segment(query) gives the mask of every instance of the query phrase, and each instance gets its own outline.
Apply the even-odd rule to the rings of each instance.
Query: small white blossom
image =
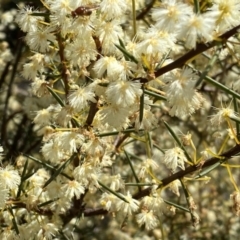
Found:
[[[23,70],[22,75],[27,79],[34,80],[39,72],[41,73],[43,69],[44,57],[44,55],[38,53],[34,55],[29,59],[31,60],[30,62],[23,65]]]
[[[111,181],[111,183],[110,187],[113,191],[117,191],[122,188],[124,188],[124,183],[123,179],[122,179],[120,174],[116,174],[118,175],[111,176],[109,180]]]
[[[97,51],[96,50],[96,46],[94,41],[91,35],[91,33],[87,34],[86,33],[78,37],[74,42],[67,45],[66,48],[67,54],[67,58],[71,61],[74,66],[79,66],[80,68],[84,68],[88,66],[89,65],[91,61],[96,60]]]
[[[35,238],[40,240],[43,239],[49,240],[54,239],[54,235],[55,237],[58,233],[58,228],[61,226],[58,226],[54,223],[48,222],[48,220],[46,219],[42,220],[41,220],[40,224],[40,228],[36,234]]]
[[[153,212],[161,213],[162,211],[164,202],[159,193],[156,193],[156,196],[147,196],[143,198],[141,202],[143,206],[144,209],[153,210]]]
[[[98,157],[102,157],[105,151],[105,145],[104,140],[96,137],[96,138],[93,139],[88,141],[89,142],[84,143],[81,150],[86,152],[89,156],[96,157],[96,156]]]
[[[214,4],[213,5],[210,9],[217,12],[217,20],[216,22],[220,32],[222,33],[222,32],[227,30],[231,27],[233,27],[239,24],[240,16],[239,17],[240,6],[240,2],[237,0],[227,0],[229,1],[223,0],[214,0]]]
[[[118,200],[118,199],[115,195],[107,193],[103,193],[101,197],[100,202],[104,209],[106,209],[108,211],[116,211],[116,204]]]
[[[120,17],[124,14],[127,9],[127,4],[126,0],[102,0],[100,4],[100,10],[105,18],[108,20],[109,20]]]
[[[123,39],[124,35],[123,30],[120,24],[123,23],[116,18],[112,19],[114,20],[103,22],[105,21],[99,21],[99,22],[96,26],[96,34],[99,38],[99,39],[102,43],[102,53],[105,55],[109,55],[116,54],[116,52],[117,48],[116,48],[115,44],[118,44],[119,40],[117,39]],[[119,0],[121,1],[123,0]]]
[[[32,175],[28,180],[28,182],[32,185],[30,186],[37,187],[42,187],[46,181],[50,178],[50,174],[44,169],[40,169]]]
[[[22,74],[24,78],[32,80],[35,79],[36,75],[37,77],[38,71],[43,67],[40,64],[36,65],[34,63],[30,62],[31,63],[27,63],[23,65],[23,70]]]
[[[192,7],[180,1],[174,0],[162,0],[160,8],[155,8],[152,13],[152,19],[156,21],[155,25],[158,29],[163,30],[171,31],[171,32],[175,31],[180,28],[186,23],[189,17],[189,16],[192,12]]]
[[[179,189],[179,188],[181,185],[180,181],[178,179],[172,182],[171,183],[169,186],[170,190],[175,194],[178,196],[180,196]]]
[[[21,176],[20,178],[18,171],[17,171],[12,168],[14,167],[9,165],[5,167],[7,168],[1,168],[0,171],[0,184],[1,184],[5,187],[10,189],[11,190],[17,188],[19,185],[21,180]]]
[[[37,25],[38,21],[44,20],[44,18],[39,16],[35,16],[31,15],[35,12],[36,13],[40,12],[36,10],[33,11],[32,7],[26,6],[26,7],[20,10],[19,13],[16,18],[16,21],[19,25],[22,30],[22,31],[27,32],[33,32],[37,31]]]
[[[119,61],[114,57],[106,57],[108,56],[100,58],[95,64],[93,68],[99,78],[103,77],[104,73],[106,73],[109,79],[112,79],[117,80],[120,75],[124,70],[124,66],[122,65],[120,61]]]
[[[69,97],[68,96],[70,106],[73,107],[74,111],[77,112],[81,111],[82,110],[88,106],[88,101],[95,102],[96,102],[96,99],[94,98],[95,94],[92,92],[91,88],[87,87],[83,87],[85,88],[80,88],[77,90],[71,93]]]
[[[55,35],[53,33],[53,29],[51,28],[44,28],[46,29],[42,29],[35,31],[28,32],[26,39],[27,43],[32,50],[40,51],[40,52],[44,53],[48,51],[49,51],[50,46],[50,42],[54,43],[56,38],[55,39]]]
[[[106,95],[107,99],[112,105],[116,105],[124,108],[127,107],[129,107],[135,103],[140,97],[142,95],[141,84],[137,82],[125,81],[118,80],[120,81],[115,81],[109,84],[109,85],[106,91]]]
[[[152,210],[148,211],[144,210],[142,210],[142,212],[136,215],[136,219],[138,224],[140,225],[138,226],[143,226],[141,225],[145,224],[146,230],[151,230],[157,227],[159,223],[159,222],[156,216],[154,215]]]
[[[139,208],[139,201],[135,199],[133,199],[131,194],[128,191],[126,196],[125,197],[122,193],[121,196],[125,198],[127,202],[124,201],[120,199],[118,199],[117,206],[117,210],[129,215],[132,215],[132,212],[136,212]]]
[[[159,167],[157,163],[152,159],[147,159],[143,161],[141,165],[142,165],[140,171],[139,176],[141,179],[145,177],[146,173],[148,173],[149,169],[157,169]]]
[[[145,54],[148,60],[151,64],[155,64],[156,63],[162,59],[163,54],[167,53],[169,50],[175,47],[176,35],[177,34],[166,32],[168,31],[161,31],[154,27],[152,27],[142,36],[143,40],[137,45],[137,56],[143,56],[141,55]],[[155,60],[154,62],[152,61]]]
[[[69,199],[72,199],[75,195],[76,199],[79,199],[81,195],[82,194],[86,191],[85,190],[83,186],[78,181],[74,180],[72,181],[70,181],[65,184],[61,187],[61,191],[62,191],[64,196]]]
[[[96,187],[99,187],[98,180],[100,177],[101,169],[97,167],[87,163],[85,163],[81,165],[74,169],[73,175],[76,180],[82,184],[82,185],[87,187],[88,186],[92,184],[93,185]]]
[[[177,167],[179,167],[184,170],[185,169],[184,162],[187,162],[187,160],[183,150],[181,148],[177,147],[170,149],[166,151],[164,156],[164,160],[163,160],[167,166],[169,168],[173,171],[176,171]]]
[[[47,142],[42,146],[42,150],[41,150],[45,159],[51,161],[52,163],[59,164],[61,160],[65,159],[65,156],[63,152],[60,148],[58,142],[56,142],[52,140],[51,140]]]
[[[38,111],[36,116],[33,121],[34,123],[39,125],[42,126],[46,126],[50,125],[51,121],[52,114],[47,110],[49,109],[43,109],[39,111]]]
[[[54,139],[56,140],[58,145],[59,145],[59,148],[66,152],[68,152],[71,154],[75,152],[77,152],[77,148],[79,148],[82,144],[84,140],[84,136],[78,133],[74,132],[62,132],[58,134],[58,136]]]
[[[212,119],[210,120],[213,125],[219,125],[224,121],[230,118],[237,118],[237,114],[233,110],[228,107],[226,108],[224,108],[218,109],[218,112],[210,118]]]
[[[68,105],[64,105],[66,106],[61,107],[60,111],[57,112],[55,116],[55,119],[56,123],[60,125],[61,126],[66,127],[70,120],[71,120],[73,114],[72,112],[72,108]]]
[[[179,36],[179,38],[184,40],[186,47],[191,48],[195,48],[198,38],[201,41],[207,42],[212,40],[213,38],[215,24],[216,18],[216,14],[213,13],[215,12],[206,12],[208,13],[200,14],[195,14],[193,13],[184,26],[182,26]]]
[[[69,0],[47,0],[47,2],[49,2],[51,12],[54,13],[58,14],[60,18],[61,17],[63,19],[67,16],[65,15],[71,14],[71,11],[74,11],[77,7],[81,6],[82,2],[82,0],[73,0],[75,1]]]
[[[34,80],[31,85],[32,87],[32,93],[38,97],[41,97],[49,93],[48,88],[47,90],[47,85],[48,87],[49,83],[43,79],[39,79],[37,76]]]
[[[169,114],[172,116],[184,117],[192,114],[201,107],[204,100],[200,93],[197,92],[194,88],[194,87],[196,80],[196,75],[190,70],[192,69],[185,68],[179,73],[181,74],[177,73],[172,78],[174,81],[170,83],[165,87],[166,89],[166,93],[168,104],[169,104],[171,108]]]

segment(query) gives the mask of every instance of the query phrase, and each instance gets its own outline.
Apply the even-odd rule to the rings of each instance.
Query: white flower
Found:
[[[5,11],[4,13],[0,13],[2,14],[1,17],[1,24],[5,26],[12,24],[13,20],[14,20],[14,16],[16,12],[17,11],[14,11],[13,9],[9,11]]]
[[[69,210],[72,206],[71,201],[69,201],[69,199],[64,197],[64,196],[61,195],[57,201],[52,203],[51,206],[56,212],[56,213],[60,214],[62,213],[66,213],[68,209]]]
[[[42,150],[41,150],[45,159],[51,161],[52,163],[59,164],[61,160],[63,160],[65,156],[63,152],[60,148],[57,142],[55,142],[52,140],[48,141],[50,142],[44,143],[43,147],[42,145]]]
[[[75,17],[70,26],[69,27],[68,32],[71,32],[75,34],[73,35],[77,35],[77,39],[78,37],[83,39],[83,36],[89,35],[92,37],[93,34],[94,36],[94,32],[93,29],[95,29],[95,26],[94,26],[97,20],[95,14],[91,14],[90,16],[86,18],[84,17]]]
[[[118,199],[115,195],[107,193],[103,193],[100,199],[100,202],[104,209],[106,209],[108,211],[115,211],[116,209],[116,204]]]
[[[105,151],[105,144],[104,140],[96,137],[96,138],[93,139],[88,141],[89,142],[84,143],[81,149],[81,150],[86,152],[87,154],[88,155],[94,157],[102,157]]]
[[[27,79],[34,80],[38,73],[39,68],[41,68],[41,65],[34,65],[31,61],[30,63],[26,63],[23,65],[23,69],[22,73],[23,77]]]
[[[56,112],[55,119],[56,123],[60,125],[61,126],[66,127],[70,120],[71,120],[72,116],[72,108],[68,105],[64,105],[66,106],[61,107],[60,111],[57,114]]]
[[[55,35],[53,34],[53,30],[54,29],[46,27],[48,28],[40,29],[39,29],[35,31],[30,31],[28,32],[26,37],[26,41],[30,48],[33,50],[39,51],[44,53],[48,51],[50,46],[50,42],[54,43],[55,41]]]
[[[213,13],[215,12],[206,12],[208,13],[200,14],[192,14],[184,26],[182,26],[179,36],[179,38],[184,40],[185,44],[186,47],[191,48],[195,48],[198,39],[199,37],[201,42],[202,41],[207,42],[212,40],[213,39],[215,23],[216,19],[216,14]]]
[[[92,91],[90,87],[83,87],[85,88],[80,88],[72,93],[71,93],[69,97],[68,96],[70,106],[73,107],[74,111],[77,112],[81,111],[82,110],[88,106],[88,101],[95,102],[96,102],[96,99],[94,98],[95,94]]]
[[[37,96],[38,97],[43,97],[41,96],[48,94],[46,93],[50,93],[49,92],[47,88],[48,85],[49,87],[49,82],[48,82],[43,79],[39,79],[41,78],[36,77],[32,83],[31,86],[32,86],[32,90],[33,94]]]
[[[176,37],[175,39],[176,34],[170,33],[166,31],[161,31],[154,27],[148,28],[148,32],[143,35],[143,39],[137,46],[137,55],[141,57],[142,54],[147,55],[149,62],[153,64],[156,62],[161,60],[162,56],[166,53],[171,49],[175,47],[175,45]],[[152,58],[156,61],[152,63]]]
[[[117,206],[117,211],[120,211],[126,214],[131,215],[132,215],[132,212],[136,212],[139,208],[139,201],[135,199],[133,199],[131,194],[128,191],[126,196],[125,197],[122,193],[121,196],[125,198],[127,202],[124,201],[120,199],[118,199]]]
[[[85,163],[81,165],[74,169],[73,176],[74,174],[74,178],[84,186],[88,187],[91,184],[95,186],[95,187],[99,187],[98,180],[100,177],[100,168],[97,167],[87,163]]]
[[[194,87],[196,80],[196,75],[192,73],[193,72],[189,69],[185,68],[185,69],[181,71],[179,75],[176,74],[176,76],[172,78],[176,80],[166,85],[166,92],[167,100],[171,108],[170,112],[169,112],[171,116],[175,116],[182,117],[193,114],[194,112],[200,108],[204,100],[201,94],[197,92],[194,88]]]
[[[56,223],[47,222],[49,221],[45,218],[40,220],[39,227],[38,231],[35,236],[36,236],[36,239],[44,239],[49,240],[54,239],[54,235],[55,237],[58,233],[58,227],[61,225],[57,226]]]
[[[160,8],[157,8],[153,10],[152,14],[152,18],[156,21],[155,25],[158,29],[162,30],[166,30],[172,32],[176,31],[176,27],[178,29],[187,21],[189,16],[192,12],[192,7],[189,6],[191,5],[188,5],[179,1],[173,0],[163,0],[161,3]]]
[[[95,63],[94,68],[93,68],[99,78],[103,77],[105,71],[109,79],[111,79],[115,80],[119,78],[120,74],[124,71],[124,66],[120,63],[122,62],[118,61],[115,57],[108,57],[106,56],[101,58]]]
[[[147,158],[147,159],[143,161],[141,165],[142,165],[141,168],[139,175],[140,178],[143,178],[144,177],[147,172],[148,174],[148,172],[150,168],[155,169],[157,169],[159,167],[157,163],[152,159]]]
[[[109,179],[111,183],[110,187],[113,191],[117,191],[122,188],[124,188],[124,181],[122,179],[120,174],[116,174],[118,175],[111,176]]]
[[[120,81],[115,81],[109,84],[109,85],[106,91],[107,100],[112,104],[115,105],[125,108],[125,107],[129,107],[135,103],[135,101],[137,101],[142,94],[141,85],[142,84],[138,82],[124,81],[118,80]]]
[[[77,152],[77,148],[79,148],[82,144],[84,140],[84,136],[78,133],[74,132],[60,132],[55,139],[60,149],[71,154],[74,152]]]
[[[123,39],[124,35],[122,27],[119,25],[123,22],[121,22],[117,19],[113,19],[112,21],[106,21],[108,22],[101,21],[95,26],[96,30],[96,36],[98,36],[102,44],[102,54],[107,55],[117,54],[116,53],[117,49],[115,45],[113,44],[118,44],[119,42],[119,38],[122,39]]]
[[[150,211],[142,210],[142,212],[136,215],[136,220],[140,227],[141,226],[144,224],[145,224],[146,230],[151,230],[155,228],[156,228],[159,223],[159,222],[156,216],[154,215],[152,210]]]
[[[71,12],[72,11],[73,11],[77,8],[82,5],[82,0],[73,0],[75,1],[69,0],[47,0],[47,2],[49,2],[50,7],[50,11],[57,14],[58,14],[63,20],[65,16],[69,14],[70,16]]]
[[[73,26],[73,20],[72,18],[68,18],[65,16],[61,15],[58,13],[54,13],[50,15],[51,25],[54,27],[58,28],[60,27],[61,34],[63,38],[67,36],[66,35],[70,33],[73,34],[73,30],[72,32],[71,30]],[[78,32],[74,31],[74,35],[78,34],[76,33]],[[70,11],[68,11],[69,13],[69,17],[70,15]]]
[[[167,166],[169,168],[173,171],[174,171],[179,167],[184,170],[185,169],[184,162],[187,162],[187,160],[185,156],[184,152],[181,148],[177,147],[170,149],[166,151],[164,156],[164,160],[163,160]]]
[[[147,196],[143,198],[141,202],[142,202],[143,208],[145,208],[149,210],[153,210],[155,212],[160,213],[162,212],[163,204],[164,202],[159,193],[154,194],[157,196]]]
[[[67,58],[72,62],[73,66],[79,66],[80,68],[84,68],[88,66],[90,63],[92,61],[96,59],[97,52],[96,50],[96,46],[91,34],[92,33],[87,34],[86,33],[79,35],[73,43],[67,44],[66,48],[67,54]]]
[[[31,176],[28,180],[31,185],[31,186],[36,187],[42,187],[46,181],[50,178],[50,174],[44,169],[42,169],[44,168],[40,169]]]
[[[210,118],[212,119],[210,120],[213,125],[219,125],[224,121],[230,118],[238,118],[237,114],[233,110],[228,107],[226,108],[222,107],[221,109],[218,109],[218,112]]]
[[[41,109],[43,110],[38,111],[36,116],[33,121],[34,123],[39,125],[42,126],[46,126],[50,124],[51,122],[51,118],[52,114],[50,114],[50,112],[46,109]]]
[[[14,167],[9,165],[5,167],[7,168],[1,168],[0,171],[0,184],[6,188],[9,188],[11,190],[17,188],[19,185],[21,180],[21,176],[20,178],[18,171],[17,171],[12,168]]]
[[[239,14],[240,8],[240,4],[239,0],[215,0],[212,2],[214,2],[213,6],[210,8],[212,11],[216,11],[218,13],[216,22],[220,32],[223,32],[227,30],[231,27],[233,27],[239,24],[240,17]]]
[[[75,196],[76,196],[76,199],[79,199],[81,194],[83,194],[85,191],[84,187],[78,182],[74,180],[72,181],[70,181],[65,184],[61,187],[61,191],[63,191],[63,194],[66,198],[71,199]]]
[[[99,78],[103,77],[106,72],[106,74],[109,80],[113,81],[117,81],[119,79],[124,80],[126,81],[130,75],[130,77],[134,77],[133,71],[134,72],[136,72],[138,67],[137,64],[123,59],[120,61],[119,61],[114,57],[108,57],[106,56],[101,58],[95,63],[94,68],[93,68],[98,77]]]
[[[38,21],[42,21],[45,19],[42,17],[38,16],[34,16],[32,15],[34,11],[36,13],[40,12],[36,10],[33,11],[32,8],[33,7],[26,6],[26,7],[20,10],[16,18],[16,21],[19,25],[22,31],[27,32],[33,32],[37,31],[37,27]]]
[[[32,61],[23,65],[23,70],[22,75],[27,79],[34,80],[39,72],[41,73],[43,69],[44,57],[44,55],[40,54],[35,54],[29,59]]]
[[[169,186],[171,191],[178,196],[180,196],[179,189],[179,188],[181,185],[180,181],[178,179],[176,180],[172,182],[171,182]]]
[[[108,20],[109,20],[120,17],[124,14],[127,9],[127,4],[126,0],[102,0],[100,4],[100,10],[105,18]]]

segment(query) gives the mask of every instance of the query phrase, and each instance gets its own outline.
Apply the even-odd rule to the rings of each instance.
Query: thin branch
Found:
[[[87,119],[85,125],[87,126],[91,126],[92,123],[96,114],[99,109],[98,107],[98,103],[99,97],[96,96],[96,98],[95,96],[96,102],[91,102],[90,105],[90,109],[88,113]]]
[[[191,166],[172,175],[166,178],[161,181],[162,183],[158,188],[162,187],[167,185],[175,180],[182,178],[188,174],[190,174],[196,171],[213,165],[220,161],[224,162],[225,161],[231,158],[240,153],[240,145],[237,145],[228,151],[220,155],[220,157],[224,157],[224,160],[220,159],[216,157],[211,158],[204,162],[201,166],[197,165]],[[90,216],[103,215],[109,213],[105,209],[99,208],[95,209],[88,209],[84,210],[84,216]],[[140,192],[137,192],[132,198],[139,199],[146,196],[148,196],[151,192],[151,187],[145,189]]]
[[[61,68],[62,66],[61,73],[62,79],[64,83],[66,97],[67,97],[69,90],[68,77],[69,79],[68,70],[66,64],[66,62],[64,52],[64,47],[60,33],[58,35],[57,33],[57,38],[59,49],[59,54],[61,61]]]
[[[8,82],[8,87],[6,96],[4,104],[4,107],[2,115],[4,117],[2,117],[1,136],[2,144],[5,148],[8,144],[8,142],[6,138],[6,129],[8,114],[8,108],[10,97],[12,93],[12,88],[15,78],[17,71],[18,66],[22,54],[23,42],[20,38],[17,44],[15,53],[13,54],[16,56],[14,62],[13,66],[11,70],[11,74],[9,84]],[[7,69],[8,71],[8,68]]]
[[[198,43],[195,49],[190,50],[189,52],[184,55],[173,62],[161,68],[155,72],[155,76],[158,77],[164,74],[165,73],[170,71],[176,68],[180,68],[184,66],[184,64],[192,58],[201,53],[213,47],[218,45],[219,43],[224,42],[229,38],[238,32],[240,25],[237,26],[225,33],[220,36],[219,37],[220,40],[214,40],[210,42],[206,43]]]
[[[172,70],[177,68],[181,68],[191,59],[201,53],[216,46],[221,43],[223,43],[229,38],[238,32],[240,25],[239,25],[218,37],[220,39],[218,40],[214,40],[210,42],[206,43],[198,43],[196,46],[196,48],[191,50],[184,55],[179,58],[171,63],[159,69],[154,73],[156,78]],[[141,83],[145,83],[149,81],[145,78],[136,78],[132,80],[135,81],[140,81]]]
[[[220,161],[224,161],[223,162],[231,158],[240,153],[240,145],[237,145],[228,151],[219,156],[224,158],[224,160],[221,159],[216,157],[211,158],[207,160],[201,165],[194,165],[189,167],[184,170],[182,170],[160,181],[163,183],[157,188],[163,187],[176,180],[182,178],[188,174],[190,174],[198,170],[200,170],[213,165]],[[151,188],[146,188],[148,189],[145,189],[141,192],[136,193],[133,197],[136,199],[142,198],[143,197],[149,195],[151,191]]]

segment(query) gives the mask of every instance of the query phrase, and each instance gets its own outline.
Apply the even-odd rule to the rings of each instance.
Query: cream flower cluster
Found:
[[[0,207],[4,209],[10,190],[26,207],[23,211],[13,210],[18,217],[16,221],[20,226],[18,230],[22,239],[30,239],[34,235],[38,239],[53,239],[60,232],[72,233],[72,222],[63,222],[61,215],[70,216],[78,211],[75,221],[83,215],[82,208],[93,208],[100,207],[123,218],[134,216],[139,226],[145,225],[147,231],[158,227],[164,203],[159,190],[154,188],[158,178],[153,174],[160,164],[154,162],[150,149],[155,143],[149,140],[146,150],[148,156],[140,163],[131,163],[131,169],[136,168],[139,172],[133,176],[154,187],[150,195],[140,199],[135,199],[133,190],[124,185],[132,173],[123,166],[121,152],[124,148],[121,133],[130,130],[135,133],[132,137],[146,143],[144,136],[150,138],[150,132],[155,130],[163,115],[168,113],[169,117],[183,118],[192,115],[202,107],[206,101],[196,88],[198,77],[196,72],[189,66],[166,73],[159,77],[154,76],[157,70],[173,61],[175,57],[186,49],[194,49],[199,42],[208,43],[240,22],[240,5],[238,0],[216,0],[206,9],[197,11],[190,1],[164,0],[157,4],[148,16],[146,22],[140,20],[136,28],[132,24],[132,0],[42,0],[43,6],[38,9],[28,6],[20,9],[16,19],[17,24],[26,35],[24,39],[31,52],[22,70],[22,76],[31,81],[32,93],[42,101],[42,105],[38,106],[33,121],[36,130],[42,137],[41,153],[44,159],[41,164],[46,167],[28,173],[26,179],[21,179],[18,172],[8,167],[0,170],[1,201]],[[183,170],[188,161],[182,148],[176,147],[166,151],[162,162],[173,172],[179,167]],[[170,186],[171,191],[179,196],[179,182],[175,181]],[[136,1],[135,11],[143,9],[145,1]],[[1,46],[0,54],[5,54],[6,58],[12,58],[11,54]],[[10,225],[11,213],[6,213],[2,219]],[[22,182],[24,190],[15,191]],[[212,122],[222,122],[217,115]],[[161,96],[161,103],[156,97]],[[42,213],[42,217],[36,215]],[[21,224],[23,218],[25,223]]]

